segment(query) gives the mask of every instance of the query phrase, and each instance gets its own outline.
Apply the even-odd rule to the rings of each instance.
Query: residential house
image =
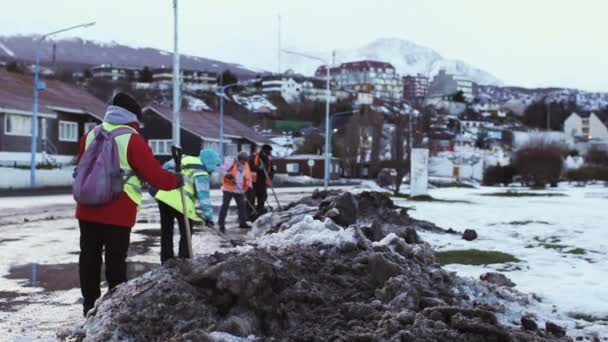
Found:
[[[133,82],[138,80],[140,76],[140,69],[136,67],[122,66],[113,65],[109,64],[103,64],[91,68],[91,73],[93,78],[98,79],[102,79],[110,81],[122,81]]]
[[[73,160],[78,151],[80,138],[88,131],[101,122],[107,106],[101,101],[91,95],[81,88],[55,80],[46,80],[46,89],[39,92],[39,105],[37,125],[38,133],[36,163],[50,163],[67,164]],[[26,165],[30,163],[30,149],[32,132],[32,90],[33,78],[28,75],[22,75],[0,70],[0,164],[7,165]]]
[[[409,100],[413,100],[426,97],[428,93],[429,89],[429,78],[420,74],[413,76],[414,75],[403,76],[403,95],[404,99]]]
[[[219,136],[220,128],[219,113],[186,111],[181,110],[181,143],[185,154],[198,155],[201,148],[209,148],[219,151]],[[146,106],[143,111],[143,131],[155,156],[160,160],[165,161],[171,158],[172,134],[172,111],[169,107],[155,106]],[[269,142],[266,138],[259,135],[251,128],[240,122],[229,115],[224,115],[224,152],[227,157],[234,157],[240,151],[245,151],[249,153],[257,146]]]
[[[211,91],[215,90],[217,86],[217,73],[200,70],[181,69],[181,81],[184,87],[192,89]],[[173,69],[171,68],[161,67],[163,68],[152,69],[153,82],[158,85],[168,87],[172,87],[173,77]]]
[[[274,163],[276,173],[286,174],[289,176],[307,176],[319,179],[323,179],[325,174],[325,157],[322,155],[306,155],[301,154],[282,157],[273,158],[273,165]],[[342,176],[342,168],[341,161],[336,158],[331,158],[330,177],[333,179]]]
[[[262,93],[279,95],[288,103],[293,103],[298,102],[303,99],[311,101],[326,101],[327,86],[326,81],[322,79],[297,75],[292,72],[288,72],[284,74],[266,76],[259,78],[260,89]],[[350,97],[349,93],[343,90],[335,89],[335,86],[330,85],[330,103],[334,103],[338,100],[346,99]],[[254,92],[259,89],[251,87],[248,91]]]
[[[604,118],[593,112],[582,112],[578,113],[574,112],[564,121],[564,132],[570,139],[587,141],[590,140],[608,140],[608,118]]]
[[[366,60],[344,63],[338,66],[330,68],[330,76],[338,88],[347,89],[358,91],[362,88],[372,87],[374,96],[378,98],[393,100],[397,101],[402,99],[403,95],[403,87],[402,80],[396,72],[395,68],[389,63],[378,61]],[[315,71],[315,76],[321,78],[326,78],[327,72],[326,66],[321,66]]]
[[[450,96],[461,91],[466,99],[470,102],[473,98],[473,82],[465,77],[464,76],[448,74],[445,69],[441,69],[437,75],[435,75],[430,85],[429,92],[429,96],[434,97],[441,97]]]

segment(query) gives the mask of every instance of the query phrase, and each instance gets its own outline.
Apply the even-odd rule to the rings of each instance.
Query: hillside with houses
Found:
[[[422,74],[400,74],[404,67],[396,67],[388,61],[365,59],[344,62],[329,67],[321,65],[311,74],[300,74],[290,69],[279,74],[267,72],[257,74],[229,64],[209,64],[199,57],[187,57],[181,75],[184,148],[191,154],[203,146],[218,149],[220,106],[223,97],[227,138],[225,148],[227,155],[233,155],[242,150],[249,151],[262,143],[273,143],[277,159],[304,160],[324,153],[325,101],[330,101],[332,178],[377,178],[382,172],[404,168],[408,161],[410,148],[427,147],[431,154],[431,175],[443,179],[482,181],[484,171],[493,166],[509,165],[513,153],[531,136],[545,135],[557,138],[571,150],[577,150],[581,156],[591,147],[605,145],[608,138],[608,94],[587,92],[573,89],[531,89],[480,84],[453,68],[440,68],[431,78]],[[79,49],[99,55],[93,62],[114,61],[113,55],[118,49],[128,55],[138,50],[115,44],[90,44],[85,40],[62,41],[58,50],[44,55],[47,60],[41,68],[46,87],[41,93],[41,115],[39,126],[38,163],[61,166],[72,162],[79,138],[103,118],[105,102],[118,90],[130,92],[146,106],[145,134],[154,153],[161,160],[168,160],[171,141],[172,69],[159,59],[145,58],[137,63],[125,58],[125,64],[101,64],[81,65],[79,61],[60,62],[60,54]],[[4,129],[0,144],[0,162],[4,165],[28,165],[30,151],[27,142],[31,126],[31,98],[32,68],[27,49],[20,48],[23,38],[3,38],[0,104]],[[323,178],[323,165],[316,172],[288,161],[279,163],[282,173]],[[390,55],[412,48],[421,55],[421,48],[385,40],[372,46],[386,45]],[[328,98],[326,73],[330,75]],[[223,93],[221,86],[233,84]]]

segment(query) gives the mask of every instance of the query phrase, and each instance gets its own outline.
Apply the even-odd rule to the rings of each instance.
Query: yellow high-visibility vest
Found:
[[[187,214],[188,218],[194,221],[203,221],[196,213],[196,200],[197,196],[194,184],[194,179],[198,176],[208,176],[208,172],[204,171],[202,167],[203,165],[201,161],[198,157],[188,156],[183,156],[181,165],[184,178],[184,188],[188,213]],[[155,196],[156,199],[168,205],[183,214],[184,213],[181,198],[180,188],[168,191],[159,190]]]

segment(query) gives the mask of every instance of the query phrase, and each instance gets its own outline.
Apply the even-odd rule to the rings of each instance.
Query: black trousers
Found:
[[[251,220],[258,217],[255,217],[260,214],[257,210],[255,206],[256,200],[256,195],[255,190],[252,188],[247,191],[245,195],[248,202],[249,203],[245,203],[247,215],[247,217]]]
[[[268,187],[265,182],[265,181],[261,182],[256,182],[254,187],[255,191],[256,201],[256,209],[258,212],[260,214],[264,212],[264,208],[268,197],[267,192]]]
[[[110,290],[122,283],[127,281],[127,268],[126,261],[130,239],[131,228],[79,220],[80,232],[80,244],[79,271],[81,290],[84,300],[83,306],[90,309],[101,294],[100,286],[101,280],[102,252],[105,248],[105,274]]]
[[[228,210],[233,197],[237,205],[239,223],[241,227],[246,227],[246,222],[248,218],[244,200],[244,195],[242,194],[223,191],[223,199],[222,204],[219,215],[218,224],[221,227],[225,227],[225,221]]]
[[[159,209],[161,222],[161,264],[168,260],[174,258],[173,233],[174,235],[174,221],[177,219],[180,235],[178,251],[178,258],[189,258],[186,234],[186,228],[183,214],[166,204],[157,200]],[[192,228],[193,225],[190,219],[190,227]]]

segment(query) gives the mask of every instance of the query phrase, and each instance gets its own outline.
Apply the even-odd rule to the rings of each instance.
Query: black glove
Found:
[[[176,175],[178,182],[178,187],[180,188],[184,186],[184,178],[183,174],[179,173],[181,174],[176,174]]]

